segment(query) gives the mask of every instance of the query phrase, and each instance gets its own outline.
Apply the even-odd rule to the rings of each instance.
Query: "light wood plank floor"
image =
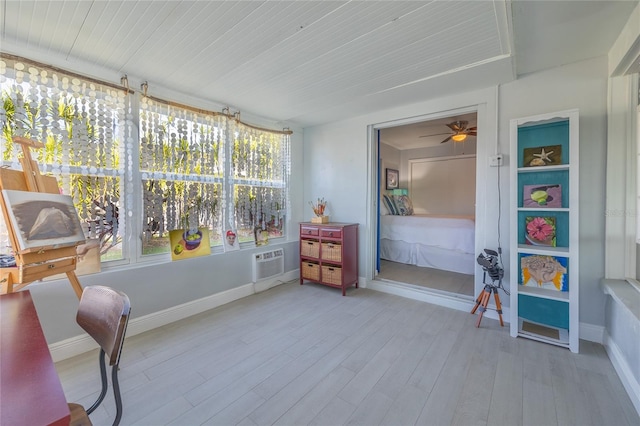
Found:
[[[376,278],[414,285],[432,289],[442,291],[468,296],[473,300],[474,292],[474,276],[465,274],[406,264],[385,260],[381,260],[380,271]]]
[[[640,421],[602,346],[581,340],[579,355],[561,348],[510,336],[507,327],[501,328],[497,321],[485,318],[478,329],[471,314],[366,289],[350,288],[344,298],[338,290],[315,284],[291,282],[215,309],[125,340],[119,375],[124,399],[123,425],[351,425],[639,425]],[[99,383],[96,351],[56,363],[68,400],[89,405],[98,395]],[[104,403],[91,416],[95,425],[111,424],[115,411],[111,389]]]

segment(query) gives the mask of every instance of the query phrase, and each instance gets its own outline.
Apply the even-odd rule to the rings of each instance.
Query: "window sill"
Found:
[[[617,303],[624,307],[634,315],[637,320],[640,321],[640,289],[637,282],[630,282],[629,280],[617,279],[604,279],[601,284],[603,288],[604,293],[611,296]]]

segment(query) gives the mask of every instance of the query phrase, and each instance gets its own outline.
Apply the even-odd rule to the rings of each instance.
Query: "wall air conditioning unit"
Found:
[[[253,282],[255,283],[275,276],[284,274],[284,250],[282,248],[255,254],[253,260]]]

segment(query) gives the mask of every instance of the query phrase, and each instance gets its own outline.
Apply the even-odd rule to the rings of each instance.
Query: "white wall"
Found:
[[[476,169],[476,156],[433,158],[427,158],[410,160],[408,165],[409,191],[415,214],[457,215],[475,217]]]
[[[381,168],[382,172],[381,181],[381,194],[387,193],[384,187],[384,172],[385,166],[400,170],[400,188],[410,189],[410,194],[416,214],[434,213],[453,214],[452,209],[447,210],[443,204],[440,211],[430,211],[428,204],[420,200],[420,194],[415,192],[417,183],[411,179],[410,162],[418,160],[432,159],[442,157],[448,157],[452,158],[458,156],[475,155],[476,151],[476,140],[472,141],[466,141],[462,144],[457,143],[439,144],[435,146],[402,150],[402,151],[388,145],[381,143],[379,156],[381,160]],[[471,215],[475,214],[475,166],[472,171],[473,175],[473,179],[465,181],[472,187],[473,196],[464,198],[457,192],[447,195],[447,197],[455,197],[460,195],[460,199],[456,200],[456,204],[465,204],[465,198],[469,204],[465,206],[466,214]],[[438,186],[442,183],[435,179]],[[433,194],[429,193],[429,199]],[[434,203],[431,203],[432,208]]]
[[[509,121],[513,118],[575,108],[580,109],[580,188],[581,192],[580,213],[580,274],[581,278],[580,303],[580,321],[603,327],[605,297],[597,286],[604,273],[604,185],[606,129],[607,57],[602,57],[525,76],[498,89],[492,88],[382,111],[355,118],[306,129],[304,138],[306,179],[304,189],[305,199],[311,199],[319,194],[331,200],[335,210],[331,219],[360,223],[360,250],[359,257],[360,275],[372,280],[372,226],[375,220],[369,213],[367,202],[368,181],[372,176],[367,159],[369,154],[367,126],[454,109],[478,105],[477,174],[477,199],[476,218],[480,232],[476,237],[476,249],[478,254],[483,247],[494,248],[498,246],[498,204],[497,187],[499,175],[502,197],[500,231],[506,267],[509,254],[509,158],[503,168],[488,167],[488,157],[498,151],[504,154],[509,152]],[[325,173],[328,168],[334,174],[331,180],[313,178]],[[344,181],[349,182],[348,188],[344,187]]]
[[[373,142],[367,129],[370,125],[378,125],[382,128],[405,123],[394,123],[410,117],[414,121],[433,119],[443,111],[453,111],[478,107],[478,125],[482,132],[478,135],[477,150],[477,161],[478,167],[477,194],[484,195],[488,188],[495,194],[497,174],[488,175],[487,156],[496,150],[496,92],[495,87],[463,94],[453,95],[445,99],[432,100],[400,107],[328,124],[305,129],[304,146],[304,157],[306,176],[304,189],[305,199],[309,200],[319,196],[327,197],[333,206],[330,220],[359,223],[359,274],[364,280],[363,284],[372,279],[374,272],[376,209],[377,198],[373,186],[375,179]],[[497,203],[491,202],[477,207],[476,218],[486,232],[476,238],[476,247],[497,247],[496,231]],[[328,170],[332,171],[332,180],[314,178],[325,174]],[[401,185],[406,184],[405,177],[401,174]],[[485,217],[491,218],[490,222],[485,221]],[[508,219],[504,223],[508,230]]]

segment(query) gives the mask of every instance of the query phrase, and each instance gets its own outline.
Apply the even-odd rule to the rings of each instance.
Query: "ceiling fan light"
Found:
[[[461,142],[465,140],[467,136],[466,134],[456,134],[451,136],[451,139],[456,142]]]

